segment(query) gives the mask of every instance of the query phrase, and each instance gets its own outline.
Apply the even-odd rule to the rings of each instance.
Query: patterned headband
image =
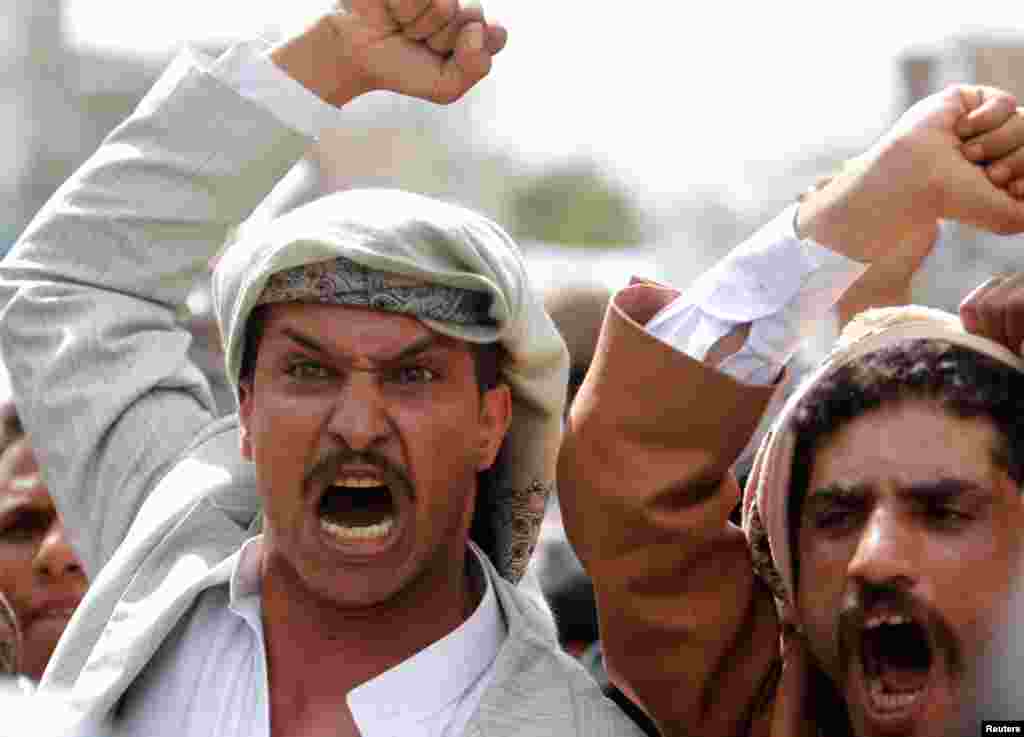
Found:
[[[411,277],[371,269],[343,257],[332,260],[302,265],[274,273],[268,281],[256,305],[284,302],[311,302],[355,306],[400,313],[422,318],[467,325],[494,325],[495,321],[490,315],[491,297],[486,293],[426,282]]]

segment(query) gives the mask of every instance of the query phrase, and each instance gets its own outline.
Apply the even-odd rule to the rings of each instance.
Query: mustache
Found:
[[[844,679],[855,654],[859,654],[860,640],[859,636],[870,613],[879,608],[891,613],[898,613],[909,617],[917,624],[925,628],[929,636],[929,644],[944,658],[949,673],[954,676],[962,676],[965,667],[959,639],[943,616],[934,608],[905,589],[892,584],[862,584],[853,596],[847,597],[838,617],[838,652]]]
[[[413,486],[405,471],[383,455],[373,450],[355,451],[347,448],[337,448],[322,452],[306,474],[305,481],[308,486],[316,487],[330,485],[339,474],[342,468],[349,465],[370,466],[378,469],[387,485],[395,492],[403,492],[412,498],[413,494]]]

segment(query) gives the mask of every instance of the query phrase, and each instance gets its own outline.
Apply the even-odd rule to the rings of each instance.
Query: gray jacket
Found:
[[[186,357],[190,339],[174,318],[194,279],[225,240],[230,229],[245,218],[306,149],[310,141],[280,124],[270,113],[223,85],[187,52],[178,57],[132,115],[42,210],[0,268],[0,347],[7,362],[19,408],[47,480],[92,583],[58,647],[43,680],[42,689],[66,691],[76,721],[95,724],[115,715],[118,701],[204,589],[228,580],[230,557],[251,533],[258,506],[253,465],[241,458],[236,418],[217,419],[207,380]],[[498,656],[497,672],[466,732],[471,735],[585,735],[640,734],[572,659],[559,651],[549,614],[489,568],[510,633]]]

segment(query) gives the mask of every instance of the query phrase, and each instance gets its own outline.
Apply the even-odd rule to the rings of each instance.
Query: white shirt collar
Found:
[[[262,637],[262,628],[260,598],[261,584],[260,572],[262,561],[262,535],[257,535],[246,540],[237,554],[236,561],[229,580],[229,610],[241,617]]]
[[[477,573],[485,588],[481,601],[469,618],[453,631],[401,663],[349,692],[347,702],[357,725],[364,734],[374,734],[372,725],[397,719],[408,723],[426,719],[451,706],[482,678],[493,663],[507,635],[507,626],[491,581],[481,558],[485,554],[471,541],[469,547]],[[229,609],[242,618],[262,637],[260,598],[261,536],[254,536],[242,546],[229,582]]]
[[[485,673],[495,660],[507,633],[507,628],[493,586],[489,580],[480,557],[484,555],[474,544],[469,544],[477,570],[486,587],[482,600],[470,617],[455,630],[386,672],[352,690],[348,695],[348,704],[357,724],[365,735],[371,733],[370,724],[400,718],[404,721],[419,721],[440,712],[464,695]]]

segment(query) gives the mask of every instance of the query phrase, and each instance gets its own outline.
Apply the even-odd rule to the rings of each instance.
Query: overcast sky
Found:
[[[977,0],[971,3],[867,1],[841,3],[801,0],[759,4],[750,0],[590,2],[564,0],[488,0],[487,12],[510,27],[510,40],[484,90],[479,91],[488,134],[532,160],[588,153],[611,163],[633,184],[663,193],[730,187],[742,196],[745,181],[762,180],[789,155],[827,142],[861,141],[882,131],[897,101],[895,55],[912,44],[929,43],[969,28],[1024,28],[1024,16],[1018,3]],[[323,0],[289,0],[285,3],[191,0],[159,3],[119,0],[68,0],[68,28],[76,42],[97,46],[166,51],[186,39],[224,39],[279,28],[298,28],[326,4]]]

